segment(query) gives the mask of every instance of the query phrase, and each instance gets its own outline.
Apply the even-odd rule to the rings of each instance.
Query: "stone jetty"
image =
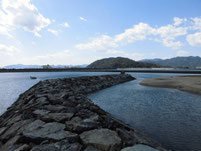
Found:
[[[19,96],[18,100],[9,107],[5,113],[0,116],[0,151],[160,151],[158,150],[165,151],[159,144],[151,140],[147,137],[138,133],[137,131],[120,121],[116,119],[96,105],[86,97],[88,94],[108,87],[135,79],[131,76],[126,74],[114,75],[91,76],[59,79],[47,80],[40,82]]]

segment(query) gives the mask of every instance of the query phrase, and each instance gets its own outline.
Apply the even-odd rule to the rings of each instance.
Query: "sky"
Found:
[[[201,0],[110,0],[0,0],[0,67],[13,64],[40,65],[48,64],[61,65],[75,65],[88,64],[98,59],[110,57],[115,57],[120,56],[129,58],[135,60],[159,58],[165,59],[180,56],[201,56]]]

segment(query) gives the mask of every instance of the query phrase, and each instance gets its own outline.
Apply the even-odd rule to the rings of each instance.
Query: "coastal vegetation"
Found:
[[[109,68],[107,69],[111,68],[115,69],[116,68],[146,68],[159,67],[161,66],[152,63],[138,62],[128,58],[118,57],[114,58],[113,57],[109,58],[106,58],[98,60],[88,65],[87,68]]]

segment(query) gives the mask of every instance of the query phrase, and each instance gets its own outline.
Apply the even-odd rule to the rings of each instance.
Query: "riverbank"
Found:
[[[22,94],[19,98],[0,118],[0,151],[44,151],[48,150],[61,151],[83,151],[97,150],[108,151],[116,151],[120,150],[125,151],[130,149],[129,146],[133,149],[144,149],[156,151],[158,150],[165,151],[161,146],[150,139],[146,136],[140,134],[135,130],[122,122],[116,119],[106,112],[101,109],[90,101],[85,95],[108,87],[135,79],[129,75],[105,75],[101,76],[82,77],[61,79],[47,80],[40,82]]]
[[[188,92],[201,95],[201,76],[199,75],[192,75],[190,76],[185,76],[171,77],[167,77],[157,78],[147,79],[139,83],[141,84],[141,85],[157,87],[170,88],[178,89],[179,90]]]

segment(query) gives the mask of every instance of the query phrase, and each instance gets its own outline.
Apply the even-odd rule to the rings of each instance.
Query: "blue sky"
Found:
[[[201,0],[151,0],[68,0],[0,0],[0,67],[11,64],[56,64],[54,65],[63,64],[67,65],[72,64],[77,65],[90,63],[95,60],[107,57],[114,57],[118,56],[127,57],[136,60],[151,58],[169,58],[179,56],[201,56]]]

